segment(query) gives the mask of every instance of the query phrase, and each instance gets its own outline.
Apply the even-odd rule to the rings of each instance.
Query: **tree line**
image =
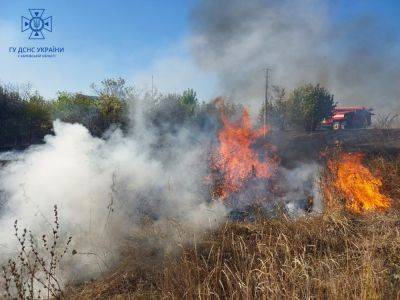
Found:
[[[319,85],[306,84],[295,89],[287,96],[286,90],[277,86],[273,86],[271,94],[266,108],[264,103],[261,109],[259,116],[259,122],[263,121],[265,117],[265,109],[267,109],[267,122],[275,129],[281,130],[294,129],[301,129],[309,132],[318,129],[323,119],[330,117],[333,110],[336,106],[333,95],[325,88]]]
[[[101,97],[92,97],[84,95],[78,93],[72,94],[61,92],[55,100],[51,101],[46,101],[38,92],[32,93],[27,93],[23,96],[16,89],[0,86],[0,144],[2,149],[22,147],[41,142],[44,136],[52,132],[52,120],[59,119],[69,122],[79,122],[92,129],[94,133],[98,133],[103,129],[116,120],[114,117],[122,112],[122,102],[113,98]],[[92,116],[96,115],[96,125],[92,124]],[[102,113],[107,117],[103,118],[100,117]],[[105,111],[110,112],[110,114],[104,114]]]
[[[38,92],[22,94],[15,89],[0,86],[0,141],[1,149],[23,147],[42,142],[44,136],[52,133],[52,123],[56,118],[66,122],[83,124],[95,136],[102,136],[109,127],[118,126],[123,130],[128,131],[129,107],[136,107],[127,103],[137,98],[135,89],[127,85],[124,79],[120,78],[102,80],[101,84],[91,86],[93,90],[93,96],[77,93],[59,92],[56,98],[50,101],[43,98]],[[225,114],[234,115],[242,110],[241,105],[216,101],[200,103],[194,90],[188,89],[181,94],[173,94],[147,93],[142,97],[145,102],[144,118],[147,126],[151,126],[161,136],[167,133],[177,132],[184,125],[208,132],[216,130],[218,126],[219,114],[222,104]],[[273,88],[267,107],[263,106],[260,111],[260,126],[267,108],[267,121],[275,130],[286,130],[292,128],[301,128],[308,131],[316,130],[323,118],[328,117],[335,106],[332,95],[324,88],[319,85],[308,84],[293,90],[287,97],[285,89],[277,87]]]

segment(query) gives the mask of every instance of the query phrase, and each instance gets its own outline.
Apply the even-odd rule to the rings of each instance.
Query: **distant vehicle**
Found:
[[[333,110],[331,118],[325,118],[322,122],[321,127],[324,128],[336,130],[345,129],[350,129],[365,128],[371,125],[371,119],[373,114],[371,108],[360,106],[354,106],[352,107],[338,107]]]

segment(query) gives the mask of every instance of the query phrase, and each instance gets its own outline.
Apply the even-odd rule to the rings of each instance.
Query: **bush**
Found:
[[[75,94],[64,92],[60,92],[57,99],[52,103],[52,119],[59,119],[64,122],[73,123],[79,123],[85,126],[94,135],[99,136],[103,133],[99,123],[100,112],[98,106],[96,97],[84,95],[79,93]]]
[[[65,122],[74,123],[79,123],[88,128],[92,135],[101,136],[110,126],[115,125],[125,128],[127,121],[126,112],[127,114],[127,107],[126,100],[129,95],[130,88],[124,86],[126,82],[120,78],[118,79],[107,79],[102,81],[100,87],[93,84],[91,85],[97,95],[93,96],[86,95],[79,93],[74,94],[65,92],[59,93],[58,97],[52,104],[52,115],[53,119],[59,119]]]
[[[198,107],[198,101],[196,92],[192,89],[189,89],[185,90],[180,98],[180,103],[187,112],[189,116],[192,116],[195,112]]]
[[[27,125],[27,132],[29,135],[29,145],[39,141],[43,139],[43,137],[51,132],[52,128],[51,110],[51,106],[49,102],[45,101],[38,93],[30,97],[26,103],[26,118],[28,122]]]
[[[22,99],[19,93],[10,89],[0,86],[0,142],[2,146],[6,148],[19,147],[41,142],[44,136],[50,133],[52,128],[51,121],[50,107],[49,103],[42,98],[38,93],[27,95],[26,99]]]
[[[97,100],[97,108],[100,114],[99,123],[100,130],[103,132],[113,125],[117,125],[125,128],[128,122],[127,121],[126,112],[127,114],[127,106],[126,102],[115,96],[111,95],[101,95]]]
[[[323,87],[318,84],[316,85],[308,84],[295,89],[289,97],[288,102],[288,116],[289,120],[292,125],[301,127],[308,131],[314,131],[319,125],[324,118],[329,117],[336,104],[334,103],[333,96]]]

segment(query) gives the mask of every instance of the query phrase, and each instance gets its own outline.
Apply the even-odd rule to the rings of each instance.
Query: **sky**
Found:
[[[157,0],[135,1],[106,1],[54,0],[30,1],[0,0],[0,79],[2,83],[24,84],[29,83],[48,99],[54,97],[58,91],[79,91],[91,94],[90,83],[98,82],[105,78],[121,76],[141,90],[150,88],[153,80],[155,86],[162,92],[180,92],[189,87],[197,89],[202,98],[212,97],[208,90],[212,89],[215,80],[211,74],[207,74],[198,69],[192,60],[189,49],[189,21],[191,8],[196,2],[192,0],[181,0],[167,1]],[[21,16],[29,17],[29,8],[45,8],[44,17],[53,16],[53,32],[44,32],[45,40],[28,40],[29,33],[20,31]],[[65,52],[54,58],[41,59],[19,58],[7,50],[11,47],[51,46],[64,47]]]
[[[194,88],[203,101],[219,95],[218,76],[212,68],[203,69],[193,56],[192,42],[193,34],[192,12],[201,0],[143,0],[139,1],[73,0],[0,0],[0,82],[4,83],[23,84],[30,83],[33,88],[49,99],[54,98],[59,91],[91,93],[90,83],[98,82],[105,78],[121,76],[140,90],[150,90],[153,78],[155,86],[162,92],[181,92],[187,88]],[[330,14],[331,21],[339,25],[358,14],[372,12],[396,32],[400,33],[400,23],[398,19],[400,11],[400,1],[390,0],[381,1],[365,0],[325,0],[333,5]],[[44,32],[45,40],[28,40],[29,32],[21,32],[21,16],[29,16],[29,8],[45,8],[44,17],[53,16],[53,32]],[[33,47],[47,46],[64,47],[65,52],[56,57],[43,59],[19,58],[14,54],[9,52],[9,47]]]

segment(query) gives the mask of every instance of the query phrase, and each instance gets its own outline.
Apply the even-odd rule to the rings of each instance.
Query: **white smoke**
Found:
[[[121,244],[131,234],[141,228],[143,218],[149,218],[162,227],[172,219],[189,231],[197,233],[215,226],[225,219],[228,211],[221,202],[210,202],[209,194],[204,187],[204,180],[209,171],[207,163],[210,150],[210,132],[196,132],[184,126],[176,132],[168,134],[166,144],[158,145],[159,133],[146,122],[146,105],[154,105],[141,99],[131,106],[132,128],[129,133],[124,133],[119,129],[108,130],[104,138],[93,137],[85,127],[79,124],[71,124],[54,121],[54,135],[45,136],[44,144],[34,146],[16,155],[8,153],[6,157],[14,159],[0,169],[0,229],[0,264],[17,253],[18,247],[13,230],[14,221],[19,220],[19,229],[26,228],[38,235],[48,232],[53,220],[53,206],[57,205],[60,218],[62,238],[73,237],[70,249],[75,249],[79,254],[67,257],[61,274],[63,281],[87,279],[94,276],[118,262]],[[316,179],[317,165],[302,165],[292,170],[280,169],[281,175],[287,182],[285,188],[287,192],[283,200],[292,215],[301,215],[303,202],[309,194],[314,196],[314,210],[319,212]],[[257,191],[242,194],[251,203]],[[263,181],[260,198],[265,197],[267,187]],[[169,231],[168,235],[173,240],[178,233]]]
[[[280,173],[284,182],[285,188],[285,194],[283,198],[283,201],[290,216],[300,216],[305,215],[306,211],[305,209],[308,197],[312,197],[313,202],[309,212],[321,213],[323,209],[323,202],[320,187],[319,177],[321,170],[321,166],[315,163],[299,163],[296,167],[291,169],[281,168]]]
[[[57,205],[59,212],[62,232],[73,237],[71,248],[76,249],[79,254],[72,257],[65,280],[73,277],[84,278],[94,275],[118,259],[119,241],[131,233],[140,222],[141,218],[146,215],[158,222],[174,219],[192,230],[204,229],[219,223],[225,217],[225,208],[217,203],[207,204],[207,197],[201,188],[207,167],[203,155],[208,150],[205,143],[193,145],[189,138],[190,132],[183,130],[174,136],[173,155],[166,168],[166,162],[153,155],[151,143],[156,139],[154,132],[146,127],[138,117],[135,123],[135,134],[127,135],[118,129],[108,132],[106,140],[91,136],[88,130],[80,124],[69,124],[58,121],[54,121],[54,135],[46,135],[44,145],[32,146],[0,170],[0,186],[5,202],[0,212],[0,263],[14,254],[18,249],[13,230],[13,222],[18,219],[20,228],[28,228],[35,234],[41,234],[48,231],[53,219],[53,206]]]

